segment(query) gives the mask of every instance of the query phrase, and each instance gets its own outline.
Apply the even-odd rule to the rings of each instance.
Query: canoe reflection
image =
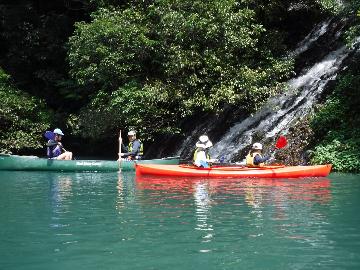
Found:
[[[207,189],[206,191],[211,195],[219,194],[242,195],[246,203],[255,207],[262,201],[261,197],[271,195],[276,202],[278,196],[285,197],[291,200],[314,201],[324,203],[331,201],[331,190],[330,192],[331,183],[328,178],[303,178],[296,181],[287,179],[270,179],[266,178],[250,179],[198,179],[188,178],[154,177],[146,176],[147,177],[136,176],[136,186],[138,190],[144,190],[165,191],[195,194],[199,186]]]

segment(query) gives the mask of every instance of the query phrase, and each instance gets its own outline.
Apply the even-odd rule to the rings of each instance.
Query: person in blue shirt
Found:
[[[142,142],[138,139],[136,137],[136,132],[134,131],[129,131],[128,134],[129,143],[127,148],[123,143],[121,147],[124,152],[125,153],[121,153],[121,158],[123,158],[129,160],[137,160],[142,159],[143,155],[143,146]]]
[[[57,128],[53,131],[54,135],[54,138],[47,141],[47,156],[49,159],[66,160],[72,160],[73,155],[72,152],[66,151],[61,142],[62,136],[64,136],[64,133],[58,128]]]

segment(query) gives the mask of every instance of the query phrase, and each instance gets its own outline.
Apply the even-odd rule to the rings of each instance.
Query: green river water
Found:
[[[62,173],[30,172],[0,172],[0,270],[23,269],[67,269],[173,269],[329,269],[360,269],[360,175],[332,174],[327,178],[287,180],[202,179],[136,178],[134,173]]]

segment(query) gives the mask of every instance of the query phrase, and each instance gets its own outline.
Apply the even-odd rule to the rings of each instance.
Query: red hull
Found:
[[[325,177],[329,175],[332,165],[328,164],[326,165],[304,166],[270,166],[258,168],[250,168],[237,166],[205,168],[199,168],[183,165],[156,165],[136,164],[136,174],[139,175],[175,176],[180,177],[204,177],[243,178],[291,178],[314,177]]]

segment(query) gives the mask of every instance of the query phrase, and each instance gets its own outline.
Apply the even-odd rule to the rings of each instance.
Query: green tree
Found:
[[[312,120],[312,127],[315,133],[316,143],[314,154],[312,158],[312,163],[316,164],[321,163],[332,163],[334,170],[346,172],[360,172],[360,120],[360,97],[360,74],[359,57],[357,56],[351,63],[349,70],[338,80],[334,91],[328,98],[319,111]],[[353,18],[351,27],[346,31],[345,36],[348,45],[353,46],[360,34],[360,1],[356,0],[347,1],[337,12],[341,15]],[[338,1],[326,0],[330,4]]]
[[[334,170],[348,172],[360,172],[360,107],[360,81],[359,66],[355,64],[352,71],[350,71],[339,80],[335,90],[312,120],[312,127],[318,140],[312,160],[313,164],[326,163],[332,163]]]
[[[347,31],[347,35],[346,37],[347,43],[351,46],[360,35],[360,1],[356,0],[352,1],[351,2],[351,6],[350,4],[349,12],[355,15],[353,26]]]
[[[17,151],[21,149],[33,149],[42,148],[44,140],[42,134],[49,126],[50,119],[49,114],[46,110],[43,102],[35,97],[32,97],[14,88],[9,81],[9,77],[0,67],[0,152]]]
[[[83,130],[90,128],[89,123],[98,123],[99,134],[105,134],[115,126],[133,126],[147,130],[148,134],[159,132],[175,132],[179,126],[179,121],[190,115],[207,111],[218,112],[227,104],[236,104],[253,111],[265,100],[281,88],[280,82],[286,79],[292,67],[292,61],[275,57],[269,47],[269,41],[266,37],[266,30],[256,19],[256,13],[245,3],[232,0],[185,1],[175,0],[164,0],[122,9],[101,9],[92,15],[91,23],[77,23],[74,35],[70,38],[69,62],[72,76],[81,85],[86,86],[93,100],[82,112],[79,119]],[[105,111],[108,116],[108,121],[102,121]]]
[[[360,1],[358,0],[339,1],[337,0],[315,0],[319,4],[321,8],[333,14],[352,19],[352,25],[346,32],[346,37],[347,43],[351,46],[355,41],[355,39],[359,37],[360,33]]]

